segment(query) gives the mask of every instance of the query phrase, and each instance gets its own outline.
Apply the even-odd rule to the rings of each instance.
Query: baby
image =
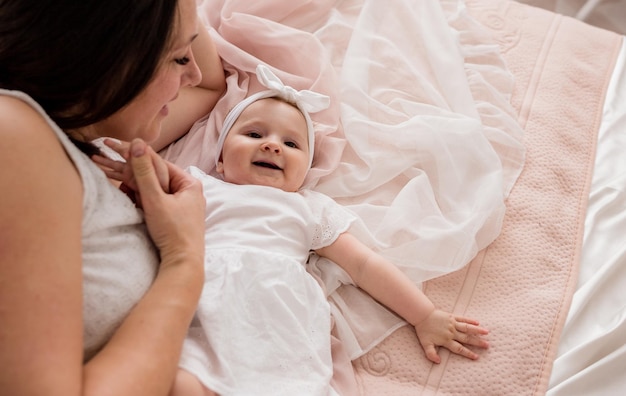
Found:
[[[233,108],[226,118],[219,137],[216,170],[221,179],[210,176],[193,166],[188,171],[202,181],[206,200],[206,226],[205,287],[181,359],[182,372],[171,394],[190,395],[192,387],[201,395],[214,391],[226,395],[318,395],[337,394],[330,384],[333,373],[330,343],[331,321],[330,309],[320,284],[306,271],[305,265],[311,252],[330,259],[348,273],[355,284],[412,325],[428,359],[438,364],[440,360],[436,348],[441,346],[472,360],[479,356],[465,346],[489,347],[482,336],[489,333],[474,320],[456,316],[440,310],[394,265],[360,242],[348,232],[355,216],[323,194],[301,188],[313,161],[314,129],[309,114],[327,108],[329,98],[310,91],[298,91],[285,85],[264,66],[258,66],[257,77],[268,89],[248,97]],[[121,170],[120,165],[105,161],[107,166]]]

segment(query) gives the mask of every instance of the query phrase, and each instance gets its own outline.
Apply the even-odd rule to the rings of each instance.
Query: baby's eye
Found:
[[[292,148],[298,148],[298,145],[294,142],[288,141],[284,143],[286,144],[285,145]]]
[[[180,58],[176,58],[174,61],[178,64],[183,66],[189,63],[190,59],[190,58],[185,56],[185,57]]]
[[[251,138],[257,139],[262,137],[258,132],[254,131],[251,131],[247,133],[247,136]]]

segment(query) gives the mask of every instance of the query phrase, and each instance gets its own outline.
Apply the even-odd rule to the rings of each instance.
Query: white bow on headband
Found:
[[[284,85],[282,81],[265,65],[258,65],[256,71],[259,82],[282,99],[299,107],[300,109],[309,113],[314,113],[328,108],[330,104],[330,99],[328,96],[307,90],[298,91],[292,87]]]
[[[283,84],[281,80],[265,65],[259,64],[256,69],[257,78],[260,83],[268,89],[249,96],[237,104],[228,114],[221,129],[217,144],[217,148],[216,165],[219,160],[225,139],[233,125],[245,108],[256,101],[267,98],[278,97],[296,106],[302,113],[305,119],[308,132],[309,154],[309,167],[311,166],[314,152],[314,129],[309,114],[323,110],[329,107],[330,103],[330,99],[328,96],[307,90],[298,91],[292,87]]]

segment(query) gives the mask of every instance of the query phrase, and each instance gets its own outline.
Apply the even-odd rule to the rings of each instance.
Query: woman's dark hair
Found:
[[[0,88],[24,91],[41,105],[51,118],[63,129],[72,129],[86,126],[106,118],[125,106],[143,90],[150,81],[169,45],[177,11],[178,0],[0,0]]]

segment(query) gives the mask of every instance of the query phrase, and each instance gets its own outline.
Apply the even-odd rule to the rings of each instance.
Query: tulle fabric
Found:
[[[249,94],[262,90],[252,74],[259,62],[267,63],[283,82],[298,89],[309,89],[331,96],[331,108],[312,115],[317,130],[315,159],[305,186],[327,194],[356,213],[362,222],[351,230],[373,248],[395,263],[417,283],[461,268],[500,234],[506,199],[525,161],[521,129],[515,120],[509,100],[513,82],[496,45],[479,23],[468,14],[461,0],[396,0],[392,3],[370,0],[304,0],[251,2],[247,0],[207,0],[198,4],[202,21],[209,28],[228,73],[227,92],[210,115],[196,124],[189,134],[164,152],[165,157],[184,167],[194,165],[213,175],[216,136],[229,109]],[[354,359],[404,323],[350,284],[349,278],[331,262],[313,256],[309,270],[322,278],[333,307],[335,320],[350,330],[339,335]]]

